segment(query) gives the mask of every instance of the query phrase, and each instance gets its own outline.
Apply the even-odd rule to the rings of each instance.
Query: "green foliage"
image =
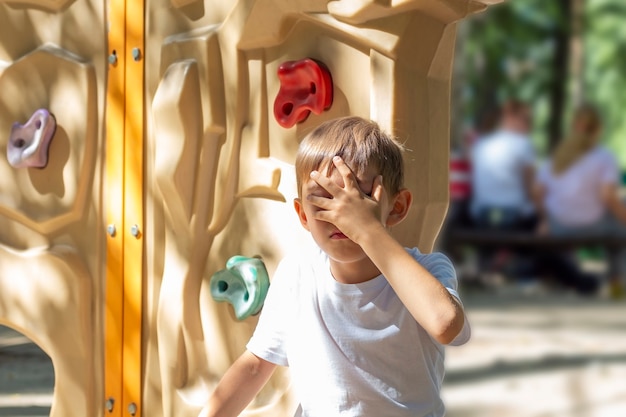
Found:
[[[619,0],[587,0],[585,10],[586,23],[585,28],[585,68],[584,81],[587,93],[587,98],[601,107],[605,118],[605,139],[610,147],[616,151],[622,167],[626,167],[626,118],[623,110],[626,106],[626,61],[625,57],[626,49],[626,2]]]
[[[457,58],[459,71],[455,77],[455,82],[461,90],[459,108],[464,112],[466,124],[484,105],[510,97],[516,97],[532,102],[535,118],[534,136],[540,149],[544,149],[547,141],[545,127],[550,117],[555,117],[549,104],[549,96],[555,76],[554,60],[555,36],[559,31],[569,33],[570,25],[565,12],[568,0],[509,0],[504,3],[492,6],[485,12],[474,16],[461,23]],[[584,101],[592,101],[601,108],[605,117],[605,140],[619,155],[621,164],[626,167],[626,117],[621,116],[626,106],[626,37],[626,0],[583,0],[582,30],[583,52],[582,80],[558,79],[569,90],[576,80],[582,87]],[[573,97],[568,97],[569,102],[566,108],[570,110],[574,107]]]

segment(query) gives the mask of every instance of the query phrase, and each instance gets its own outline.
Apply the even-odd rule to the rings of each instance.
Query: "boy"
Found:
[[[278,267],[256,329],[243,354],[223,377],[200,416],[236,416],[248,405],[268,380],[277,365],[288,366],[300,405],[295,416],[361,416],[380,417],[403,416],[443,416],[444,408],[439,392],[443,376],[444,344],[463,344],[469,339],[469,328],[457,293],[455,272],[448,258],[439,253],[427,255],[402,247],[388,231],[406,217],[412,197],[403,185],[402,146],[382,132],[376,124],[357,117],[346,117],[325,122],[307,136],[300,145],[295,165],[299,197],[293,202],[302,226],[309,231],[318,247],[314,252],[285,258]]]

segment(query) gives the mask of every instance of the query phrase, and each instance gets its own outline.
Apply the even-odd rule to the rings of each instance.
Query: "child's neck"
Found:
[[[345,263],[339,262],[330,259],[330,269],[332,275],[336,281],[345,284],[356,284],[365,282],[375,278],[380,275],[380,271],[368,257],[358,262]]]

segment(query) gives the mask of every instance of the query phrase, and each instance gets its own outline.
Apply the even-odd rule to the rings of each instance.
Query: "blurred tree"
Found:
[[[570,84],[571,100],[573,104],[577,105],[581,103],[585,100],[584,70],[584,42],[583,38],[584,12],[585,0],[572,0],[571,20],[570,53]]]
[[[624,57],[626,53],[626,2],[622,0],[586,0],[584,11],[584,47],[585,53],[583,83],[586,94],[586,99],[597,104],[603,110],[605,125],[605,138],[609,146],[616,151],[622,167],[626,167],[626,118],[623,110],[626,106],[626,61]]]
[[[463,122],[466,126],[480,109],[509,97],[516,97],[532,102],[535,118],[535,138],[540,149],[549,151],[563,135],[570,110],[581,101],[591,101],[599,105],[606,116],[605,134],[612,148],[620,151],[620,161],[626,166],[626,141],[618,139],[626,136],[626,119],[619,114],[626,103],[626,94],[622,93],[626,85],[626,60],[620,59],[626,51],[626,0],[508,0],[462,22],[459,31],[456,70],[453,78],[455,97],[461,103],[455,103],[455,110],[467,116]],[[461,122],[458,117],[454,121]]]
[[[550,77],[548,93],[549,95],[549,101],[550,115],[547,122],[547,142],[548,151],[552,150],[563,135],[562,130],[564,112],[566,104],[566,94],[570,63],[570,39],[573,34],[572,27],[572,12],[574,0],[557,0],[551,3],[553,6],[557,6],[554,24],[548,38],[552,38],[553,42],[553,51],[551,65],[552,73]]]
[[[558,0],[546,2],[542,0],[506,1],[463,22],[467,27],[460,30],[466,35],[458,41],[464,44],[457,57],[462,63],[458,68],[463,74],[457,78],[463,82],[461,97],[464,114],[474,115],[484,107],[488,107],[509,97],[516,97],[533,103],[536,115],[536,123],[543,131],[543,138],[559,138],[565,93],[568,56],[571,0]]]

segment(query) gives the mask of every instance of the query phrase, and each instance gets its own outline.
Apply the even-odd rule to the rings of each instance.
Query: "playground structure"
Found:
[[[370,118],[406,142],[407,150],[407,185],[415,195],[410,215],[395,232],[402,242],[430,252],[446,212],[448,201],[449,101],[456,22],[496,1],[446,0],[256,0],[110,0],[14,0],[0,3],[0,143],[8,156],[0,160],[0,322],[27,335],[50,356],[56,374],[51,416],[196,416],[219,378],[242,351],[256,324],[255,308],[236,316],[232,305],[214,299],[210,279],[227,268],[227,260],[261,263],[270,275],[283,255],[293,247],[310,243],[290,204],[296,194],[292,163],[300,139],[321,121],[350,114]],[[244,414],[252,416],[291,415],[295,406],[286,368],[278,371]]]

